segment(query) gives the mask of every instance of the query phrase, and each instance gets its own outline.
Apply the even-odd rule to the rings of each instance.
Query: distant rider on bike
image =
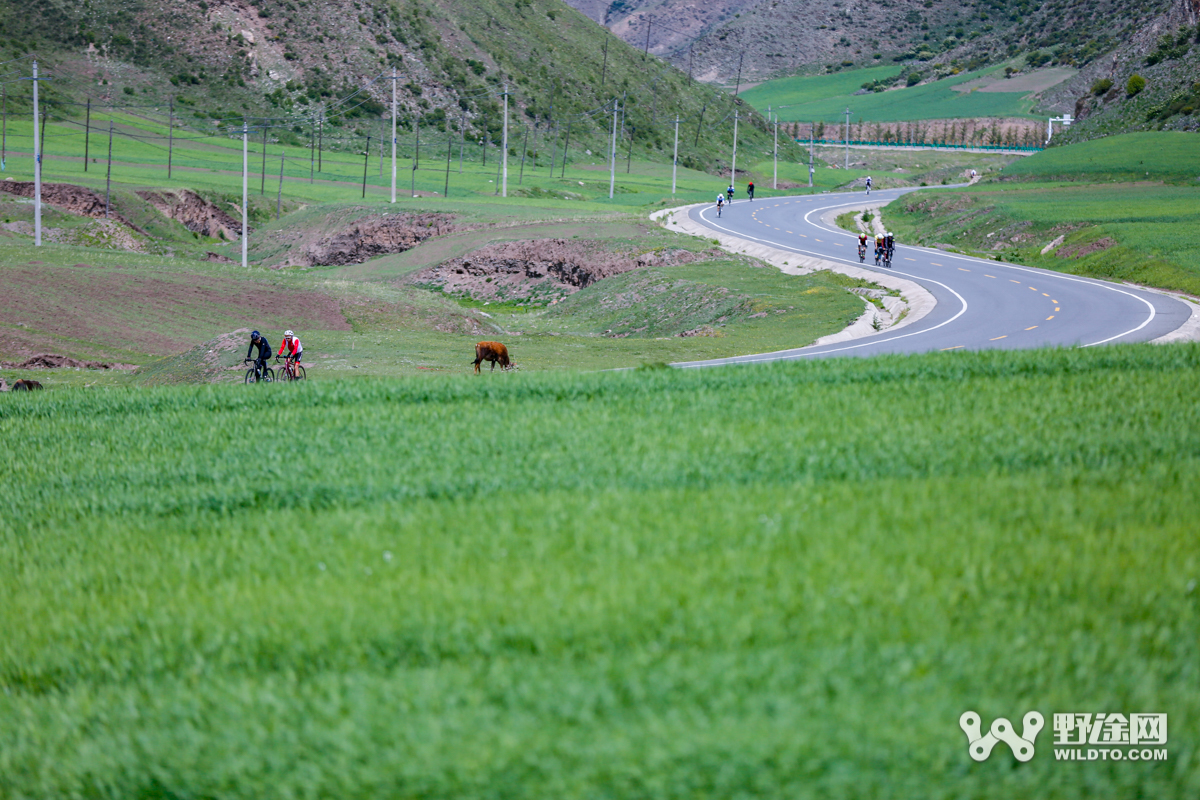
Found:
[[[858,239],[858,253],[861,261],[864,258],[868,241],[867,234],[860,232]]]
[[[884,242],[884,246],[887,253],[887,258],[889,262],[892,261],[895,251],[895,240],[894,235],[890,231],[885,233]]]
[[[255,368],[260,374],[264,374],[267,367],[267,362],[271,355],[271,347],[267,340],[256,330],[251,333],[250,345],[247,352],[246,361],[254,360]],[[258,348],[258,354],[256,358],[252,358],[252,354],[256,347]]]
[[[873,185],[872,177],[867,176],[865,180],[866,192],[869,195]]]
[[[727,202],[732,205],[732,199],[734,195],[735,191],[734,187],[731,183],[726,190],[727,198]]]
[[[721,212],[725,203],[725,195],[722,193],[718,193],[716,200],[716,204],[718,212],[718,216],[721,217]]]
[[[755,189],[753,181],[749,181],[748,184],[747,190],[750,202],[754,200],[754,193]]]
[[[292,330],[288,330],[284,332],[284,337],[276,357],[284,355],[285,348],[288,352],[287,357],[293,359],[295,363],[299,364],[302,358],[303,347],[299,338],[297,338]]]
[[[876,266],[880,264],[884,251],[884,235],[877,235],[875,238],[875,245],[874,256]]]

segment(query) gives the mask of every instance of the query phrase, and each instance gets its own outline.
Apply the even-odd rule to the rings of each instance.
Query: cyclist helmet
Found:
[[[283,333],[285,337],[294,337],[294,332],[291,330],[287,330]]]
[[[260,338],[261,336],[260,332],[256,330],[254,330],[251,334],[251,338],[252,340]]]

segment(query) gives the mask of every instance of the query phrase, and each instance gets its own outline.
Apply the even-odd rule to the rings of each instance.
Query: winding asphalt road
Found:
[[[1148,341],[1176,330],[1188,320],[1191,310],[1179,299],[1108,282],[898,243],[891,270],[874,267],[870,246],[865,264],[858,261],[855,235],[821,222],[821,217],[831,209],[861,206],[867,197],[858,192],[735,201],[718,219],[715,206],[702,206],[690,209],[690,218],[706,227],[778,249],[896,275],[918,283],[934,295],[937,306],[915,324],[850,341],[777,352],[682,364],[676,366],[699,366],[814,357],[924,352],[937,350],[1079,346]],[[913,189],[872,192],[869,201],[889,202]]]

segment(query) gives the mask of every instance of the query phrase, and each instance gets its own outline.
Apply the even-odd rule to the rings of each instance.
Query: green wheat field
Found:
[[[1198,793],[1200,506],[1200,345],[1138,346],[1097,349],[943,354],[685,371],[659,369],[314,382],[304,385],[65,389],[0,402],[0,431],[8,451],[0,478],[0,797],[173,798],[974,798],[1195,797]],[[1035,760],[971,762],[957,718],[965,710],[1016,719],[1028,709],[1169,713],[1169,761],[1055,763],[1044,731]]]

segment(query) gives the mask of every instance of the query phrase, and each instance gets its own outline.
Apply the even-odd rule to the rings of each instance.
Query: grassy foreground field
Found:
[[[311,383],[275,391],[223,386],[67,391],[2,399],[0,433],[17,455],[0,466],[0,797],[896,798],[1194,796],[1200,791],[1198,610],[1200,479],[1200,345],[887,357],[685,372],[667,370]],[[1057,763],[1050,752],[1051,711],[1168,712],[1169,761]],[[987,763],[971,762],[957,717],[970,708],[988,720],[1038,709],[1048,716],[1035,759],[1019,765],[1001,746]]]

